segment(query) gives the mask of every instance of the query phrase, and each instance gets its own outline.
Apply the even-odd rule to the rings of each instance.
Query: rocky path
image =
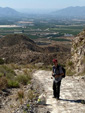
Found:
[[[46,102],[47,106],[49,109],[50,113],[85,113],[85,78],[79,77],[68,77],[68,76],[62,80],[61,87],[60,100],[55,100],[57,99],[52,98],[52,84],[53,80],[51,78],[51,71],[37,70],[33,75],[35,79],[40,81],[40,85],[41,83],[44,88],[46,95]]]

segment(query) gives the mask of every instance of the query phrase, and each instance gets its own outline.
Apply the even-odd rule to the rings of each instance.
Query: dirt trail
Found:
[[[46,102],[47,106],[49,109],[50,113],[85,113],[85,103],[84,105],[85,97],[85,81],[81,78],[83,77],[68,77],[68,76],[62,80],[61,87],[60,100],[57,101],[56,99],[52,98],[53,94],[52,96],[52,84],[53,80],[51,78],[51,71],[38,70],[34,73],[33,74],[34,78],[37,80],[39,80],[42,85],[43,86],[46,93]]]

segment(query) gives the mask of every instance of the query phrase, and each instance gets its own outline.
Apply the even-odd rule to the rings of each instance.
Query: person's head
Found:
[[[57,59],[53,59],[53,62],[56,67],[58,64],[58,63]]]

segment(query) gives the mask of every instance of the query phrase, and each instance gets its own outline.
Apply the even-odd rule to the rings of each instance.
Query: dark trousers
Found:
[[[53,82],[53,93],[54,97],[58,98],[59,100],[60,93],[60,89],[61,81],[60,81],[57,83],[56,84],[54,80]]]

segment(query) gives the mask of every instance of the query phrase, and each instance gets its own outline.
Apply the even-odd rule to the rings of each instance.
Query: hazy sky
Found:
[[[18,9],[22,8],[37,9],[58,9],[67,7],[72,6],[85,6],[85,0],[0,0],[0,7],[7,7],[16,8],[14,9],[18,8]]]

